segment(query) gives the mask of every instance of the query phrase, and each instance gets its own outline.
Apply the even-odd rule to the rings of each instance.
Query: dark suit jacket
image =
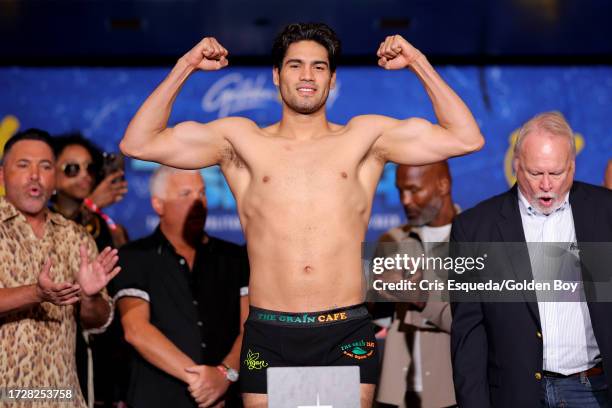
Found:
[[[543,372],[543,346],[538,308],[534,293],[525,297],[525,302],[504,303],[478,302],[452,304],[453,317],[451,335],[454,381],[458,405],[462,408],[507,407],[538,407],[541,394],[541,382],[536,374]],[[516,184],[511,190],[487,200],[456,217],[451,231],[451,242],[524,242],[525,238],[518,203],[517,188]],[[569,195],[578,245],[588,242],[612,242],[612,191],[596,186],[575,181]],[[585,290],[593,329],[601,354],[609,388],[612,398],[612,303],[595,302],[586,282]],[[523,252],[512,256],[508,268],[512,268],[519,279],[533,280],[526,245]],[[583,277],[599,268],[601,280],[601,265],[603,260],[586,251],[580,251]],[[610,279],[609,262],[602,278]]]

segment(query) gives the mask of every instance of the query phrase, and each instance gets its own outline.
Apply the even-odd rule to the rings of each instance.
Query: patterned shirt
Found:
[[[11,313],[0,317],[0,388],[50,388],[72,389],[74,399],[63,404],[56,401],[29,401],[23,398],[19,402],[0,400],[0,407],[21,408],[71,407],[82,408],[86,406],[82,396],[77,378],[75,360],[76,320],[78,308],[74,306],[58,306],[45,302],[27,310]],[[54,282],[73,282],[80,265],[79,247],[81,243],[87,243],[90,259],[97,255],[94,241],[83,228],[59,215],[48,211],[42,239],[36,236],[23,214],[4,198],[0,196],[0,288],[9,288],[35,284],[43,264],[49,257],[52,261],[50,276]],[[109,299],[104,291],[102,295]]]

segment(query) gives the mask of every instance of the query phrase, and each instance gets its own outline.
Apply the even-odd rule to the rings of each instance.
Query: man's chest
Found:
[[[282,197],[293,200],[294,196],[303,199],[319,199],[314,196],[328,197],[341,196],[345,193],[350,195],[374,190],[384,165],[372,155],[369,144],[354,137],[352,139],[344,135],[307,141],[273,139],[259,140],[251,146],[242,150],[238,147],[237,152],[243,160],[243,175],[248,173],[248,187],[241,191],[254,193],[261,192],[265,196]],[[240,172],[225,172],[231,185],[232,176],[241,175]],[[235,193],[242,190],[235,188]]]

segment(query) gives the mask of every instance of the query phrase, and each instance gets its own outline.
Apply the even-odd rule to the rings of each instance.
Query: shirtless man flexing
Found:
[[[334,32],[324,24],[290,24],[276,39],[273,48],[273,79],[282,99],[282,120],[268,127],[260,128],[251,120],[239,117],[224,118],[207,123],[185,122],[169,128],[167,123],[173,104],[183,83],[197,70],[212,71],[226,67],[228,52],[212,37],[205,38],[179,60],[166,78],[148,98],[132,120],[120,145],[122,151],[129,156],[187,169],[219,165],[234,195],[249,254],[251,273],[249,294],[251,305],[243,341],[240,372],[244,403],[248,407],[263,407],[267,405],[265,368],[275,366],[358,365],[361,369],[361,406],[370,407],[377,378],[375,342],[363,303],[364,286],[361,265],[361,244],[365,236],[376,187],[386,162],[414,165],[430,163],[479,150],[484,142],[476,122],[466,105],[438,75],[422,53],[398,35],[387,37],[377,51],[379,65],[387,70],[411,69],[423,84],[432,102],[439,125],[417,118],[401,120],[375,115],[357,116],[344,125],[329,123],[326,117],[325,102],[336,81],[335,69],[340,46]]]

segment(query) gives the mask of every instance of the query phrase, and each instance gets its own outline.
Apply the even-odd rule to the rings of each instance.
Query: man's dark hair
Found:
[[[8,155],[10,151],[15,144],[20,141],[27,140],[40,141],[48,145],[52,151],[54,151],[52,139],[49,133],[43,130],[38,129],[34,128],[31,128],[24,131],[17,133],[13,136],[5,143],[3,156],[2,159],[2,163],[4,163],[4,160]]]
[[[101,167],[103,159],[102,152],[98,147],[79,132],[72,132],[54,136],[52,139],[52,145],[56,157],[59,157],[64,150],[69,146],[73,145],[77,145],[82,147],[88,151],[92,158],[92,162],[98,171]]]
[[[275,38],[272,49],[273,66],[280,70],[287,50],[292,43],[308,40],[316,42],[326,48],[331,72],[335,72],[337,65],[337,60],[340,54],[341,44],[336,34],[330,27],[323,23],[294,23],[286,26],[280,34]]]

